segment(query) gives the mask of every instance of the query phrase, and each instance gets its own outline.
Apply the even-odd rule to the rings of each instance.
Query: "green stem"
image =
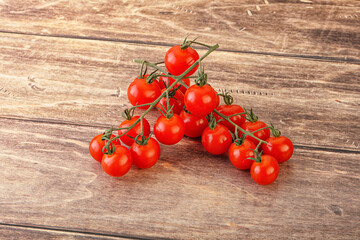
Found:
[[[134,127],[149,113],[151,109],[155,107],[158,102],[166,95],[168,90],[172,89],[183,77],[193,69],[205,58],[212,52],[218,48],[220,46],[217,44],[215,45],[210,47],[209,50],[194,63],[185,71],[180,75],[176,76],[171,75],[174,80],[175,80],[157,99],[150,104],[148,109],[131,125],[128,127],[126,131],[122,133],[122,134],[110,139],[106,144],[106,145],[110,144],[114,140],[118,139],[126,134]],[[148,66],[150,66],[166,74],[167,72],[162,69],[155,64],[141,60],[134,60],[134,62],[144,64]]]
[[[267,144],[267,142],[255,136],[254,135],[253,133],[245,130],[241,128],[238,128],[238,130],[240,130],[244,135],[248,135],[248,136],[252,137],[257,140],[261,143],[263,143]],[[213,112],[214,112],[223,118],[236,127],[238,125],[236,124],[230,120],[230,117],[223,114],[218,111],[219,110],[214,109]]]

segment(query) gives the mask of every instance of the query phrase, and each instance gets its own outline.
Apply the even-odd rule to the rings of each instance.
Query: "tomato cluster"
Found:
[[[127,173],[133,164],[140,168],[149,168],[155,165],[159,158],[161,150],[159,142],[166,145],[172,145],[177,143],[185,136],[193,138],[201,137],[201,142],[204,148],[211,154],[218,155],[227,153],[231,163],[237,168],[244,170],[250,169],[251,177],[258,183],[264,185],[274,182],[280,172],[278,163],[287,161],[293,153],[293,143],[287,138],[280,135],[280,131],[259,120],[252,110],[245,110],[239,105],[233,103],[233,98],[227,93],[218,93],[207,81],[207,75],[203,68],[199,68],[202,58],[190,45],[194,43],[209,47],[207,55],[218,47],[218,45],[210,46],[185,39],[184,44],[171,47],[165,55],[164,67],[157,66],[163,63],[152,63],[141,61],[142,65],[139,76],[129,85],[127,92],[128,100],[134,106],[122,112],[125,119],[116,130],[112,128],[92,139],[89,146],[89,150],[92,157],[101,163],[103,169],[107,174],[117,177],[122,176]],[[160,113],[153,127],[155,138],[151,137],[150,131],[151,127],[145,116],[154,107]],[[143,70],[144,65],[152,67],[156,70],[149,75]],[[141,115],[133,116],[136,108],[147,110]],[[220,96],[223,96],[224,104],[220,104]],[[195,84],[191,84],[190,78],[195,78]],[[114,136],[113,131],[117,131],[118,135]],[[191,76],[197,70],[197,76]],[[271,129],[273,136],[269,137]]]

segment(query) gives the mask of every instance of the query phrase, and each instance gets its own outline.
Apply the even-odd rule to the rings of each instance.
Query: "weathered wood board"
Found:
[[[111,0],[93,1],[72,1],[66,0],[54,1],[34,0],[25,2],[17,0],[0,1],[0,31],[55,36],[65,36],[79,38],[86,38],[160,45],[169,45],[180,42],[179,36],[191,35],[191,37],[200,36],[202,40],[209,42],[220,41],[223,49],[262,54],[294,56],[360,63],[360,2],[355,0],[330,1],[318,0],[295,0],[291,1],[273,0],[246,0],[208,1],[204,0],[172,1],[115,1]]]
[[[123,178],[113,178],[106,175],[96,161],[92,160],[88,153],[88,141],[99,129],[95,128],[58,124],[47,124],[16,120],[2,120],[0,122],[0,177],[1,187],[0,202],[1,206],[0,215],[2,222],[22,225],[31,224],[43,226],[54,226],[83,231],[139,235],[144,237],[195,238],[215,238],[238,239],[239,237],[274,238],[278,236],[291,236],[295,238],[333,238],[337,237],[352,238],[359,234],[360,209],[359,186],[359,169],[358,154],[340,153],[312,150],[296,149],[292,160],[280,166],[280,175],[274,184],[267,186],[258,186],[251,178],[248,172],[234,169],[226,156],[214,157],[206,153],[198,141],[185,138],[176,146],[162,146],[162,155],[157,165],[147,170],[141,170],[134,167]]]

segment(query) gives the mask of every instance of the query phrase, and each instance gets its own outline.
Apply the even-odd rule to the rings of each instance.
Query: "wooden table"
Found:
[[[273,0],[185,1],[98,1],[2,0],[0,6],[0,239],[147,239],[151,238],[200,239],[280,238],[355,239],[360,236],[360,125],[360,2],[356,0],[306,0],[278,1]],[[262,120],[277,126],[295,143],[295,151],[291,161],[281,164],[279,176],[275,183],[268,186],[257,185],[246,171],[235,170],[226,156],[212,156],[205,152],[198,139],[185,138],[175,146],[161,146],[162,154],[158,164],[145,171],[134,167],[122,178],[113,178],[105,174],[98,163],[91,158],[88,152],[88,144],[92,137],[113,125],[117,126],[122,120],[121,111],[129,105],[126,94],[127,85],[138,75],[139,65],[132,62],[134,58],[160,62],[169,46],[180,43],[187,34],[209,44],[220,43],[220,48],[204,60],[210,83],[218,90],[224,89],[232,93],[236,102],[247,108],[252,107]],[[148,118],[153,124],[158,114],[152,111]],[[206,50],[199,49],[200,55]]]

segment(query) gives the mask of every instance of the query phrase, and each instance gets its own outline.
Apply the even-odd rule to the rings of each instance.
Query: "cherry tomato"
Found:
[[[96,161],[101,162],[102,158],[104,154],[103,154],[102,150],[105,145],[105,141],[102,140],[102,138],[103,134],[99,134],[92,139],[89,145],[89,151],[91,155]],[[115,139],[117,140],[112,141],[113,145],[121,145],[119,139]],[[110,138],[114,138],[116,136],[112,134]]]
[[[253,132],[254,131],[268,126],[264,122],[260,121],[252,122],[249,121],[244,123],[241,126],[241,128],[247,131]],[[261,130],[254,133],[254,137],[255,136],[265,141],[266,139],[270,137],[270,131],[267,127],[267,129]],[[260,142],[259,141],[250,136],[246,136],[246,140],[247,139],[251,141],[256,145]]]
[[[206,118],[207,117],[199,117],[187,112],[183,110],[182,111],[180,114],[180,116],[183,120],[185,125],[185,132],[184,134],[189,137],[194,137],[192,138],[200,137],[204,129],[208,126],[208,122]]]
[[[252,164],[250,172],[252,177],[254,181],[258,183],[258,184],[265,185],[272,183],[275,181],[279,173],[279,167],[277,159],[269,155],[262,155],[261,158],[261,163],[255,162]]]
[[[216,108],[219,112],[227,116],[233,115],[239,113],[244,112],[244,110],[241,106],[234,104],[229,105],[223,104],[225,105],[221,105]],[[230,118],[230,120],[236,124],[240,127],[245,121],[245,114],[241,114],[243,115],[237,115]],[[223,121],[220,123],[227,127],[230,131],[234,133],[235,131],[235,126],[230,123],[230,122],[227,121]],[[214,114],[216,120],[222,119],[224,119],[217,114]]]
[[[115,148],[115,152],[111,155],[104,155],[102,159],[102,166],[104,171],[108,174],[115,177],[123,176],[125,174],[129,171],[131,167],[133,162],[132,158],[131,153],[126,147],[118,145],[116,145]]]
[[[164,83],[165,83],[169,86],[175,82],[175,79],[168,77],[162,76],[161,75],[157,81],[158,84],[160,88],[161,89],[167,88],[166,87]],[[184,95],[187,89],[185,86],[183,86],[179,81],[176,85],[175,83],[175,88],[179,87],[181,85],[180,89],[179,89]],[[190,84],[190,79],[188,78],[180,80],[187,85],[189,88]],[[168,81],[169,78],[169,82]]]
[[[193,64],[199,59],[199,55],[196,50],[190,47],[188,47],[185,49],[181,49],[181,45],[177,45],[172,47],[166,53],[164,62],[167,69],[171,74],[176,76],[180,75],[184,72]],[[197,69],[199,65],[197,65],[187,74],[184,76],[189,76],[193,74]]]
[[[185,129],[184,123],[180,116],[174,113],[172,117],[168,119],[164,116],[163,115],[158,118],[154,126],[154,132],[155,136],[159,142],[160,142],[167,145],[172,145],[177,143],[183,138]]]
[[[293,145],[292,141],[288,138],[284,136],[280,136],[278,137],[271,137],[266,139],[266,142],[268,142],[268,144],[262,144],[262,149],[264,154],[266,154],[270,155],[274,157],[278,160],[279,163],[289,160],[293,153],[294,148]]]
[[[149,103],[153,102],[155,100],[161,95],[161,91],[158,85],[155,81],[151,83],[147,83],[146,78],[149,75],[145,75],[144,78],[139,78],[141,77],[136,78],[129,86],[127,90],[128,99],[133,106],[138,105]],[[143,109],[147,109],[149,107],[147,106],[144,106],[139,108]]]
[[[129,146],[131,146],[134,142],[134,140],[127,136],[130,136],[134,138],[139,134],[141,133],[141,123],[139,122],[126,134],[120,138],[123,143]],[[131,126],[140,116],[134,116],[129,120],[124,120],[119,126],[119,128],[123,128]],[[145,137],[148,137],[150,134],[150,125],[148,121],[144,118],[143,119],[143,133]],[[119,130],[118,133],[120,135],[125,132],[126,132],[126,129],[122,129],[124,130]]]
[[[147,145],[140,145],[135,142],[132,145],[130,149],[132,155],[133,161],[133,162],[137,167],[142,168],[149,168],[156,164],[160,156],[160,148],[159,144],[154,138],[150,138],[146,144]]]
[[[229,148],[232,142],[232,137],[229,131],[225,126],[221,124],[217,124],[215,128],[211,129],[208,127],[203,131],[201,139],[202,144],[207,151],[212,154],[217,155],[225,153]]]
[[[204,86],[200,87],[196,85],[191,86],[186,92],[184,98],[184,102],[187,109],[193,114],[199,116],[205,116],[214,110],[216,106],[218,103],[218,97],[216,92],[210,85],[206,84]]]
[[[247,159],[249,158],[253,158],[254,156],[254,152],[250,149],[255,149],[256,147],[253,142],[249,141],[250,140],[245,139],[243,143],[239,146],[238,146],[234,143],[232,143],[229,149],[229,158],[231,162],[236,168],[244,170],[249,169],[254,162],[253,160]]]
[[[172,108],[173,112],[173,113],[178,114],[182,111],[184,104],[184,96],[182,92],[178,90],[173,97],[169,98],[169,105],[174,107]],[[167,108],[166,97],[165,95],[157,104],[156,107],[159,108],[165,112],[166,112]],[[167,89],[163,89],[162,92],[163,92]],[[162,112],[158,109],[160,113]],[[163,105],[164,107],[161,106]],[[165,110],[164,108],[165,106]]]

